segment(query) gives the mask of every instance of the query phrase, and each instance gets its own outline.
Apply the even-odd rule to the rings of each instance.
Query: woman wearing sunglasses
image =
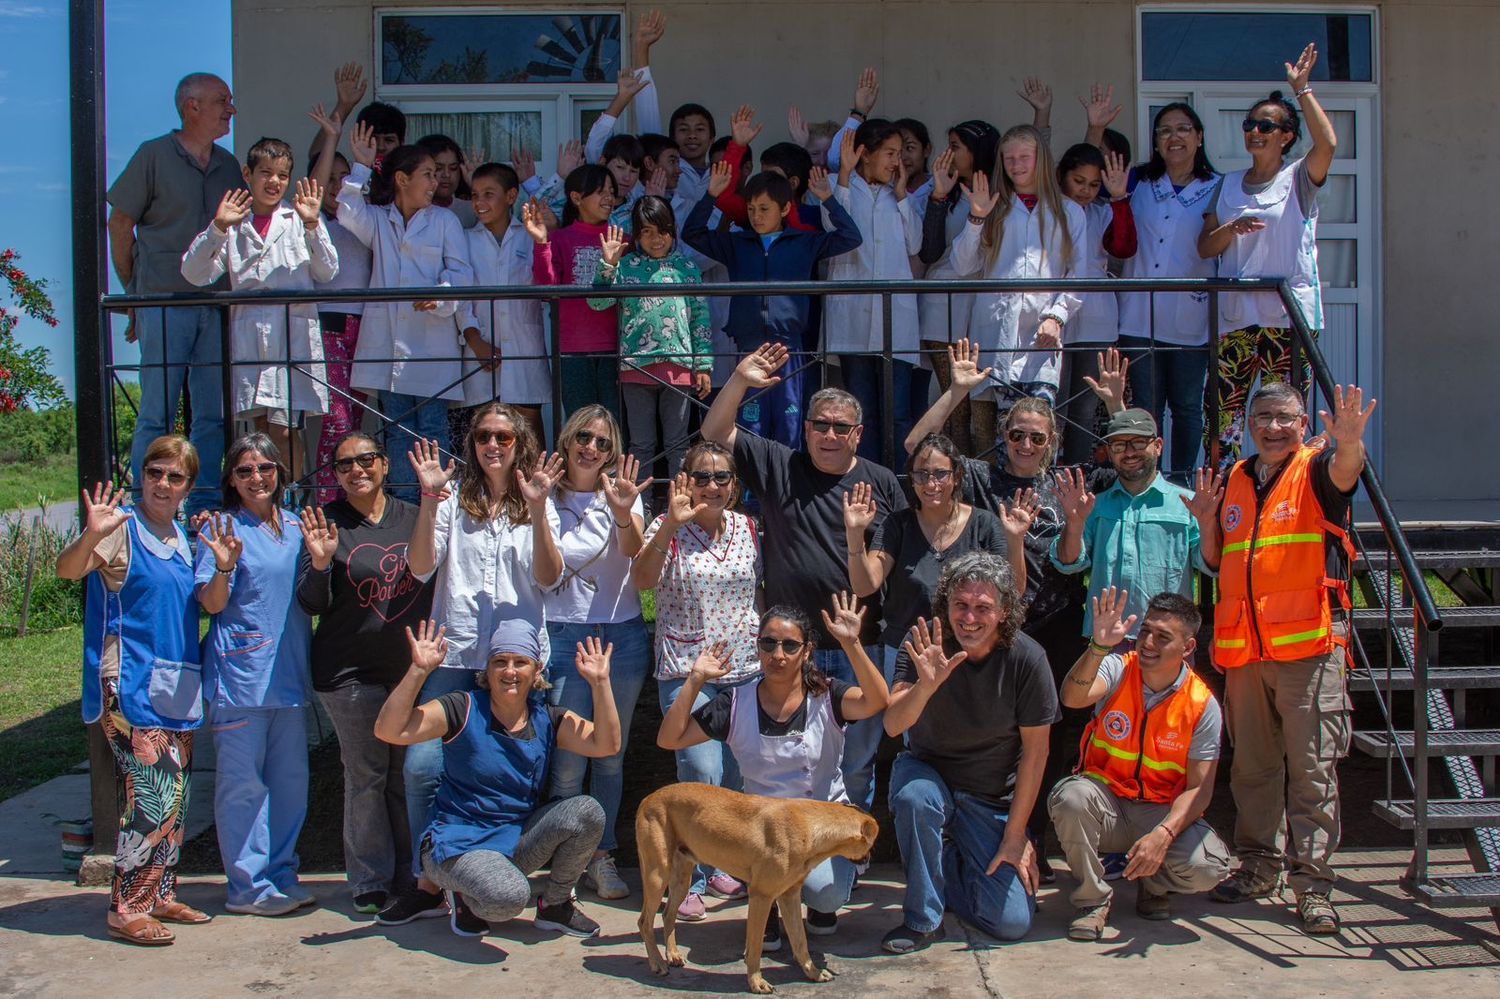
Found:
[[[546,460],[526,418],[510,405],[494,402],[476,408],[463,448],[461,469],[451,457],[446,461],[436,442],[418,440],[408,457],[420,483],[420,506],[408,553],[409,569],[420,579],[435,578],[432,618],[446,630],[446,653],[443,663],[428,674],[420,698],[425,702],[456,690],[471,691],[486,665],[489,639],[502,620],[520,619],[541,630],[542,662],[548,657],[542,592],[558,583],[564,567],[557,539],[560,521],[550,496],[565,467],[560,454]],[[415,846],[431,820],[434,799],[443,770],[443,744],[434,738],[407,747],[404,770],[409,826]],[[446,913],[446,904],[434,885],[420,880],[417,889],[396,899],[376,916],[379,923],[392,926]],[[413,856],[413,873],[421,878],[421,857]]]
[[[754,650],[758,627],[757,602],[762,569],[758,538],[752,520],[734,509],[738,496],[736,467],[731,453],[721,444],[703,440],[688,449],[682,471],[670,485],[668,509],[651,523],[632,569],[632,580],[639,589],[656,589],[655,671],[662,712],[671,708],[700,655],[719,644],[728,658],[726,668],[697,692],[694,708],[724,691],[755,678],[761,667]],[[741,779],[732,754],[723,745],[694,745],[676,751],[678,780],[739,788]],[[705,918],[704,893],[737,899],[745,894],[744,886],[731,876],[698,867],[677,918],[693,922]]]
[[[306,815],[309,772],[304,710],[309,698],[311,620],[294,598],[295,582],[305,536],[296,514],[278,507],[288,478],[280,452],[267,434],[255,432],[235,440],[226,454],[222,483],[223,512],[212,516],[200,529],[196,565],[196,595],[211,620],[204,644],[204,690],[216,752],[215,827],[227,882],[227,911],[247,915],[278,916],[317,902],[298,882],[297,840]]]
[[[414,884],[408,861],[413,849],[408,824],[403,773],[405,750],[374,738],[374,723],[388,695],[405,674],[408,663],[404,629],[419,626],[430,614],[433,586],[414,577],[407,564],[408,545],[417,522],[418,508],[385,492],[390,462],[374,438],[356,430],[343,436],[332,448],[331,470],[345,498],[302,513],[304,552],[298,567],[297,600],[304,611],[319,618],[311,649],[312,686],[332,721],[339,742],[344,775],[343,850],[355,911],[372,915]]]
[[[559,543],[564,565],[560,581],[545,595],[546,625],[552,652],[547,668],[548,702],[587,719],[594,718],[593,688],[577,674],[575,648],[590,638],[614,648],[611,671],[613,702],[626,736],[635,704],[649,671],[651,651],[637,588],[630,578],[632,562],[643,546],[644,510],[641,493],[652,480],[635,483],[638,467],[635,457],[622,454],[622,437],[618,423],[606,407],[591,403],[574,411],[558,436],[565,469],[553,496],[561,526]],[[604,899],[620,899],[630,894],[610,854],[618,844],[615,829],[623,791],[622,768],[627,739],[623,737],[616,753],[594,760],[559,747],[552,757],[550,798],[572,797],[582,793],[585,771],[590,770],[589,794],[602,805],[606,820],[604,834],[583,875],[582,883]]]
[[[199,471],[198,453],[184,437],[172,435],[154,439],[143,453],[140,501],[135,507],[122,505],[129,495],[126,488],[100,483],[82,495],[85,524],[82,533],[59,554],[55,570],[61,579],[86,579],[82,711],[85,723],[100,722],[123,782],[127,808],[118,836],[107,925],[109,937],[147,947],[173,944],[174,935],[163,923],[206,923],[211,917],[175,899],[176,871],[184,831],[193,734],[203,720],[198,619],[188,538],[174,520]]]
[[[1324,324],[1317,266],[1318,192],[1326,182],[1338,143],[1332,123],[1313,93],[1309,78],[1317,61],[1317,49],[1310,42],[1294,64],[1285,63],[1290,100],[1278,90],[1252,106],[1242,124],[1245,148],[1252,161],[1251,168],[1226,175],[1205,217],[1197,248],[1204,259],[1218,257],[1221,278],[1286,277],[1306,323],[1315,337]],[[1285,306],[1275,292],[1226,292],[1219,295],[1221,338],[1218,355],[1218,425],[1205,433],[1205,449],[1218,437],[1220,469],[1227,469],[1239,456],[1247,394],[1256,381],[1290,381],[1293,334]],[[1312,145],[1304,155],[1289,162],[1286,156],[1299,141],[1304,116]],[[1303,361],[1302,384],[1308,383],[1308,365]]]
[[[850,804],[841,775],[845,725],[878,715],[888,703],[888,685],[860,642],[864,612],[852,595],[843,592],[832,597],[833,614],[822,611],[823,625],[849,658],[857,683],[828,678],[812,662],[819,638],[809,618],[798,609],[778,605],[762,615],[755,646],[761,672],[752,682],[718,690],[706,698],[703,692],[730,672],[733,655],[722,641],[699,653],[664,718],[657,739],[662,748],[682,751],[714,741],[722,743],[735,758],[747,793],[780,798],[800,798]],[[802,886],[802,899],[807,907],[806,927],[809,933],[826,936],[836,931],[838,910],[848,902],[856,872],[854,862],[835,856],[813,868]],[[765,927],[764,950],[777,951],[782,944],[779,916],[774,910]]]

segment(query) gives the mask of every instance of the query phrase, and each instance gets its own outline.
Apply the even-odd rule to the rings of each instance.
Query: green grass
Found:
[[[15,638],[0,639],[0,799],[4,799],[67,772],[88,757],[86,730],[79,715],[82,627],[76,626]]]
[[[77,498],[77,464],[74,454],[57,454],[32,462],[11,461],[0,464],[0,512],[38,506],[38,496],[45,496],[49,502],[65,501]]]

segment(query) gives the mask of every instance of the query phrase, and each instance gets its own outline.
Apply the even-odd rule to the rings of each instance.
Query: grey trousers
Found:
[[[429,841],[422,845],[423,876],[441,888],[461,894],[475,914],[490,923],[502,922],[520,915],[530,900],[529,874],[550,862],[549,878],[542,892],[542,901],[551,906],[568,898],[602,838],[605,819],[602,807],[590,796],[580,795],[551,802],[535,811],[526,823],[513,857],[491,850],[475,850],[438,862],[434,859]]]
[[[623,382],[621,386],[630,443],[630,452],[640,462],[642,475],[649,475],[661,440],[665,442],[660,448],[668,457],[669,476],[675,477],[681,469],[682,461],[688,447],[691,404],[686,388],[680,390],[654,382],[650,384]],[[661,423],[661,437],[657,432],[658,415]]]
[[[331,719],[339,742],[344,775],[344,806],[343,847],[347,877],[355,896],[374,891],[399,892],[411,883],[408,860],[412,852],[407,815],[403,769],[405,749],[382,742],[373,735],[376,718],[389,693],[385,685],[358,683],[317,695]]]

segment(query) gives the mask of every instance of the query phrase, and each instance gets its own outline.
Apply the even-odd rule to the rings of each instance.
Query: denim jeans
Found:
[[[405,748],[387,744],[374,736],[374,724],[389,692],[385,684],[355,683],[317,694],[333,724],[339,743],[344,776],[343,849],[347,876],[354,896],[376,891],[398,893],[410,883],[410,876],[399,864],[413,851],[408,823],[403,772]]]
[[[856,868],[854,862],[842,856],[835,856],[821,862],[810,871],[803,884],[801,895],[803,903],[811,910],[829,913],[836,912],[848,903],[856,876]]]
[[[1026,892],[1017,871],[1007,863],[990,876],[984,872],[997,852],[1007,824],[1007,814],[971,795],[950,790],[935,769],[904,751],[894,763],[889,798],[907,882],[903,911],[905,926],[917,932],[930,932],[940,925],[945,907],[980,930],[1000,940],[1018,940],[1028,932],[1036,909],[1035,897]]]
[[[420,846],[424,834],[431,821],[437,789],[443,774],[443,746],[441,738],[407,746],[403,770],[413,875],[421,876]],[[475,689],[478,671],[460,668],[440,667],[430,673],[415,703],[421,704],[434,700],[449,692]]]
[[[841,355],[840,361],[845,389],[861,403],[865,430],[857,452],[861,458],[877,462],[885,462],[882,450],[885,404],[882,364],[882,357],[866,355]],[[906,361],[892,360],[892,394],[890,401],[894,430],[894,459],[899,460],[903,456],[902,445],[915,423],[915,415],[925,413],[931,373]]]
[[[221,342],[221,310],[211,307],[164,307],[135,309],[135,327],[141,354],[139,377],[141,400],[131,448],[131,475],[137,499],[143,486],[142,465],[146,451],[153,440],[173,431],[184,383],[190,393],[192,417],[188,434],[199,455],[199,470],[195,485],[184,506],[188,515],[221,507],[219,476],[224,454],[224,396]]]
[[[852,803],[868,812],[872,808],[875,796],[875,760],[884,734],[882,713],[870,718],[848,724],[844,731],[844,748],[842,771],[846,793]],[[818,669],[831,678],[857,684],[857,679],[848,658],[842,649],[818,649],[814,655],[814,663]],[[882,650],[880,646],[866,646],[865,651],[878,666],[882,665]]]
[[[1152,341],[1145,338],[1121,335],[1118,347],[1130,361],[1128,377],[1133,406],[1149,410],[1160,428],[1167,405],[1171,407],[1170,471],[1179,476],[1196,468],[1202,441],[1204,421],[1203,404],[1208,365],[1208,346],[1185,348],[1174,345],[1157,343],[1157,350],[1151,350]]]
[[[614,645],[610,668],[611,688],[621,727],[620,751],[610,757],[591,759],[559,749],[552,751],[549,799],[572,797],[582,793],[585,771],[590,771],[588,793],[604,808],[605,826],[599,848],[609,852],[618,846],[616,827],[623,790],[623,763],[635,704],[652,666],[650,643],[642,617],[618,623],[593,624],[547,623],[551,652],[547,671],[549,704],[565,707],[589,721],[595,716],[591,687],[578,676],[576,668],[576,645],[593,635],[602,645]]]
[[[307,813],[309,768],[304,707],[238,708],[212,707],[210,721],[216,752],[214,814],[217,837],[227,881],[227,902],[242,906],[286,894],[287,887],[297,885],[299,861],[295,847]]]
[[[684,750],[676,751],[678,782],[695,782],[741,790],[743,782],[737,763],[726,743],[711,740]],[[659,698],[663,714],[669,711],[686,681],[685,676],[658,680]],[[703,686],[693,704],[694,711],[717,696],[719,692],[750,681],[753,676],[736,684],[725,685],[708,683]],[[689,893],[704,894],[711,870],[700,865],[695,868]]]
[[[379,397],[381,409],[387,421],[384,437],[384,447],[390,459],[391,494],[413,504],[419,503],[419,491],[413,470],[406,456],[411,450],[417,437],[427,440],[435,440],[444,451],[452,450],[448,432],[448,402],[441,399],[423,401],[423,397],[381,390]]]

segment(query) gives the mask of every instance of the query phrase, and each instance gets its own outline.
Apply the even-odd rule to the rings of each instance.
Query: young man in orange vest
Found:
[[[1250,402],[1248,422],[1258,454],[1235,464],[1227,479],[1218,517],[1202,533],[1203,558],[1219,572],[1213,660],[1225,674],[1226,712],[1235,741],[1230,783],[1237,809],[1234,844],[1241,866],[1213,890],[1212,898],[1226,903],[1265,897],[1277,890],[1283,866],[1288,870],[1304,932],[1317,935],[1337,934],[1340,922],[1330,898],[1335,876],[1330,863],[1341,837],[1336,765],[1349,742],[1349,706],[1345,682],[1350,548],[1345,531],[1354,490],[1367,457],[1362,439],[1375,402],[1365,408],[1359,387],[1337,388],[1333,413],[1321,412],[1326,441],[1304,443],[1309,421],[1299,392],[1280,382],[1262,385]]]
[[[1070,940],[1098,941],[1108,921],[1113,889],[1106,879],[1099,851],[1124,851],[1129,859],[1123,877],[1137,882],[1136,913],[1149,921],[1171,919],[1169,893],[1198,893],[1214,887],[1228,872],[1228,848],[1202,817],[1213,792],[1221,733],[1221,709],[1207,686],[1190,667],[1202,618],[1192,600],[1174,593],[1160,593],[1149,601],[1134,650],[1123,655],[1111,652],[1136,625],[1136,615],[1125,616],[1128,594],[1111,586],[1092,600],[1094,630],[1089,645],[1063,680],[1059,696],[1064,707],[1095,709],[1083,736],[1077,772],[1058,783],[1049,800],[1049,810],[1070,869],[1079,884],[1069,898],[1079,912],[1069,927]]]

